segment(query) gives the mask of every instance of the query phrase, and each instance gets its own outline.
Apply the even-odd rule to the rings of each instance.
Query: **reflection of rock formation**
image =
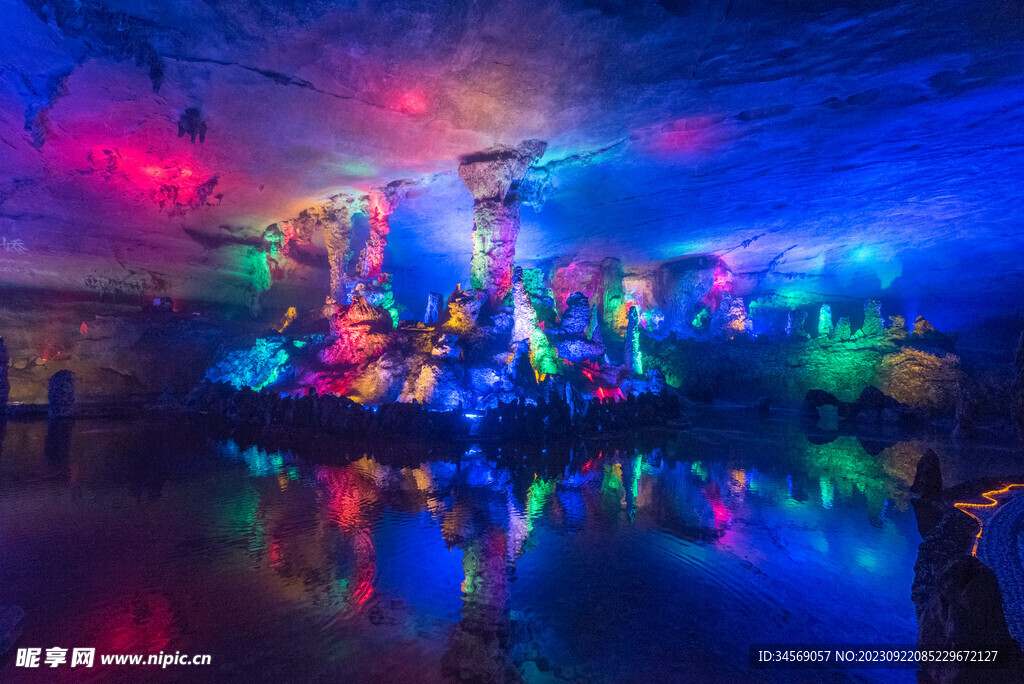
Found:
[[[516,242],[520,227],[520,198],[518,186],[532,163],[544,154],[546,143],[538,140],[529,140],[516,147],[497,146],[462,158],[458,173],[474,197],[473,255],[471,265],[471,282],[473,288],[485,291],[492,304],[500,303],[512,287],[512,271]]]
[[[465,579],[462,585],[463,599],[462,617],[441,660],[444,673],[464,681],[497,682],[519,681],[508,651],[510,630],[509,593],[507,571],[508,533],[492,518],[487,501],[478,500],[479,492],[456,489],[454,506],[442,516],[442,529],[447,545],[462,548]]]
[[[373,596],[377,568],[376,551],[372,535],[372,523],[371,508],[378,498],[377,485],[363,474],[367,470],[372,472],[376,465],[373,461],[363,459],[343,467],[322,467],[317,470],[317,480],[326,492],[326,511],[328,519],[337,526],[343,540],[349,544],[353,553],[352,574],[342,578],[342,614],[358,611]]]

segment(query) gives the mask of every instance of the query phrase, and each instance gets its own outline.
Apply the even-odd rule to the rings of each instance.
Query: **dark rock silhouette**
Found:
[[[75,375],[72,371],[66,369],[55,372],[50,378],[48,388],[48,417],[53,418],[65,418],[73,416],[75,403]]]
[[[949,564],[941,573],[920,614],[919,644],[931,648],[983,648],[999,650],[997,669],[977,669],[965,667],[950,667],[946,664],[929,664],[923,666],[919,681],[940,684],[959,682],[1019,682],[1024,668],[1024,656],[1019,645],[1012,639],[1007,626],[998,582],[994,573],[976,558],[965,555]]]
[[[818,416],[818,409],[822,406],[829,405],[838,407],[839,403],[837,398],[832,394],[826,391],[818,389],[813,389],[808,391],[805,396],[804,407],[806,412],[811,415]]]
[[[927,500],[936,500],[941,498],[943,486],[939,458],[933,450],[929,449],[918,462],[915,477],[911,490],[921,498]]]

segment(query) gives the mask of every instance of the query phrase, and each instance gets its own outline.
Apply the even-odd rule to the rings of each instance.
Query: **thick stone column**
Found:
[[[370,232],[364,248],[360,254],[357,272],[361,279],[374,279],[381,275],[384,253],[390,228],[389,218],[398,205],[406,196],[413,182],[408,180],[398,180],[380,188],[374,188],[369,194],[367,203]]]
[[[520,197],[518,186],[532,163],[543,155],[547,143],[539,140],[527,140],[517,147],[497,146],[462,158],[458,173],[474,197],[473,254],[471,264],[471,284],[474,289],[486,291],[491,304],[500,304],[512,286],[512,270],[516,242],[520,227]]]
[[[366,198],[354,195],[340,194],[331,198],[327,202],[302,211],[297,218],[290,221],[300,234],[311,234],[317,227],[323,231],[330,269],[330,289],[327,299],[327,304],[342,304],[348,302],[346,267],[351,254],[352,214],[365,211]]]

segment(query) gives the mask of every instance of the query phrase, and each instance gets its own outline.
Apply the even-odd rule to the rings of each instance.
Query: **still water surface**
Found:
[[[522,465],[522,455],[474,447],[441,454],[404,450],[400,459],[356,452],[327,457],[255,446],[190,423],[82,421],[57,434],[44,423],[7,423],[0,459],[0,604],[17,603],[27,612],[21,646],[95,646],[98,653],[210,653],[213,664],[204,668],[59,668],[31,672],[0,661],[0,679],[35,681],[444,681],[454,674],[477,679],[544,681],[915,681],[914,671],[766,672],[746,668],[750,643],[913,643],[918,632],[910,592],[919,537],[907,487],[924,444],[901,441],[871,456],[854,436],[817,444],[786,420],[739,427],[728,421],[636,444],[550,449],[550,466]]]

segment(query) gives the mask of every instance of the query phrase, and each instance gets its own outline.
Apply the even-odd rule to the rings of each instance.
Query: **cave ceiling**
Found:
[[[387,261],[399,295],[448,290],[468,278],[473,200],[456,173],[460,155],[532,138],[548,141],[547,150],[530,175],[537,188],[524,214],[517,256],[527,266],[569,258],[620,257],[630,270],[686,255],[717,254],[753,289],[809,297],[883,295],[952,328],[1021,307],[1024,236],[1024,5],[1016,0],[816,3],[804,0],[408,2],[0,0],[0,283],[41,289],[162,288],[174,296],[213,300],[235,297],[251,274],[232,246],[251,244],[271,224],[343,190],[363,191],[404,177],[417,185],[395,212]]]

